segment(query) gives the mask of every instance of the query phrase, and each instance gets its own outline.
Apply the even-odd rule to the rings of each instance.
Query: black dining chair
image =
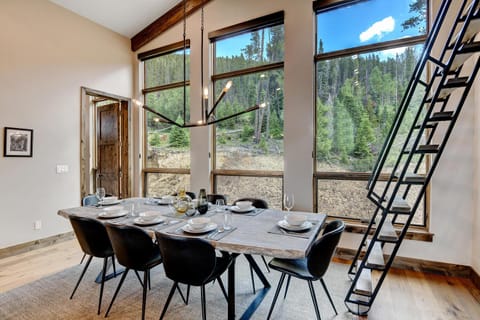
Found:
[[[207,201],[213,204],[216,204],[216,201],[219,200],[224,200],[225,205],[227,204],[227,200],[225,195],[219,194],[207,194]]]
[[[251,201],[253,206],[256,208],[261,209],[268,209],[268,205],[267,201],[262,199],[256,198],[244,197],[246,198],[241,198],[236,200],[234,203],[235,206],[237,202],[242,201]],[[250,271],[252,283],[253,291],[255,295],[255,285],[253,272],[253,268],[254,267],[250,266]],[[267,272],[270,272],[270,270],[266,260],[264,256],[260,256],[267,270]]]
[[[338,314],[332,299],[325,283],[323,277],[327,270],[336,248],[339,242],[341,235],[345,228],[344,222],[340,220],[336,220],[329,223],[325,228],[321,237],[316,240],[312,246],[306,258],[300,259],[283,259],[275,258],[270,261],[269,267],[282,273],[272,303],[267,319],[270,319],[272,313],[277,299],[286,275],[288,275],[287,285],[286,285],[284,298],[286,297],[290,280],[292,276],[307,281],[308,283],[317,319],[321,319],[313,285],[313,281],[319,280],[321,283],[336,314]]]
[[[107,267],[108,258],[112,259],[114,274],[116,274],[115,265],[114,252],[106,230],[103,224],[96,220],[88,218],[76,216],[70,216],[70,221],[75,234],[81,248],[85,255],[89,255],[89,258],[82,272],[70,297],[72,299],[81,281],[93,258],[94,257],[103,258],[103,265],[99,299],[97,314],[100,314],[105,279]]]
[[[227,294],[220,276],[224,273],[232,261],[231,255],[222,252],[222,256],[218,258],[214,247],[204,239],[182,237],[156,232],[156,237],[163,259],[163,264],[165,271],[167,277],[174,281],[168,297],[161,314],[160,319],[163,319],[170,303],[174,292],[180,283],[190,286],[201,286],[202,319],[206,320],[206,310],[205,287],[206,284],[216,279],[225,297],[228,301]]]
[[[194,192],[187,191],[185,192],[192,200],[197,198],[196,197],[196,196]],[[179,194],[176,192],[172,194],[172,196],[176,196]]]
[[[118,262],[126,268],[117,287],[110,304],[106,312],[105,317],[107,317],[122,285],[129,271],[134,270],[136,275],[140,282],[143,288],[142,305],[142,320],[145,318],[145,312],[147,288],[147,283],[150,287],[150,269],[162,263],[162,258],[159,249],[150,236],[142,229],[132,226],[109,223],[106,223],[105,226]],[[143,283],[140,278],[138,271],[144,271]]]

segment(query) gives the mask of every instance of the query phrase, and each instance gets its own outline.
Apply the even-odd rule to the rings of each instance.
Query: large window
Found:
[[[218,123],[215,128],[214,141],[213,172],[214,192],[227,194],[229,203],[241,197],[253,197],[265,199],[271,207],[282,208],[283,168],[283,83],[284,37],[283,12],[280,12],[210,33],[209,37],[214,47],[214,72],[212,79],[214,86],[214,96],[218,95],[227,81],[231,80],[233,85],[227,95],[218,106],[216,113],[218,119],[262,103],[267,104],[264,108]]]
[[[366,197],[366,186],[368,178],[384,142],[423,48],[423,44],[426,38],[427,20],[427,0],[365,0],[363,1],[330,1],[327,6],[321,1],[316,1],[314,5],[317,15],[316,74],[316,196],[316,210],[335,216],[364,220],[368,220],[374,212],[374,207]],[[414,224],[426,225],[425,204],[420,206],[414,219]],[[412,119],[413,112],[406,115],[406,119]],[[400,130],[400,134],[407,134],[406,130]]]
[[[190,133],[188,129],[183,129],[176,126],[163,122],[161,118],[150,112],[145,112],[145,132],[144,168],[143,172],[145,196],[159,196],[175,192],[181,186],[189,189],[190,171]],[[189,41],[185,43],[182,42],[150,51],[139,55],[144,65],[144,87],[143,91],[145,104],[168,118],[181,124],[185,118],[189,122],[189,53]],[[186,78],[184,83],[184,58],[186,66],[185,74]]]

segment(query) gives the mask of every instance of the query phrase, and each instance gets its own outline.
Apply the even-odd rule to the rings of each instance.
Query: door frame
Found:
[[[119,101],[121,105],[122,102],[127,104],[128,112],[128,169],[128,189],[127,194],[123,197],[131,197],[133,188],[133,147],[132,140],[133,136],[132,113],[132,103],[131,98],[121,96],[81,86],[81,110],[80,141],[80,199],[89,194],[94,193],[93,187],[95,183],[92,178],[93,162],[92,157],[93,151],[96,146],[95,142],[96,140],[95,130],[96,122],[96,113],[90,98],[105,98]]]

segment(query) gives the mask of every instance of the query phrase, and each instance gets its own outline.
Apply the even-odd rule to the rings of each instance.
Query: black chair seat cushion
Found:
[[[309,271],[308,272],[307,260],[306,258],[302,259],[285,259],[275,258],[270,261],[269,266],[273,269],[304,280],[311,280],[313,281],[318,279],[311,275]]]
[[[231,256],[224,255],[224,256],[216,258],[216,263],[215,268],[211,275],[206,281],[206,283],[207,283],[214,280],[215,279],[220,275],[224,273],[229,266],[231,262],[232,261]]]

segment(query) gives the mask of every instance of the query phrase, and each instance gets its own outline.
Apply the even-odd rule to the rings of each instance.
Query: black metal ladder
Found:
[[[410,225],[424,197],[428,185],[475,79],[480,65],[480,59],[476,53],[480,51],[480,41],[474,39],[480,31],[480,0],[444,0],[429,34],[422,54],[413,74],[368,183],[368,197],[376,207],[348,272],[352,282],[345,298],[345,304],[350,312],[359,315],[364,315],[368,313],[391,266]],[[372,282],[372,272],[376,274]]]

